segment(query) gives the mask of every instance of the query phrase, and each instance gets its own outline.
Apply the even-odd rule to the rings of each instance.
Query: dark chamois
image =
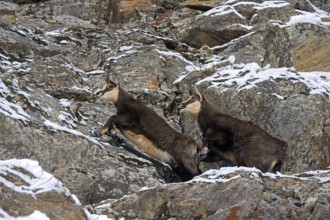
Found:
[[[115,82],[108,80],[107,84],[101,89],[96,92],[96,94],[102,101],[112,103],[116,106],[117,114],[110,117],[107,122],[99,131],[99,135],[103,135],[114,130],[114,126],[129,140],[137,146],[141,150],[153,158],[157,159],[170,164],[177,164],[182,167],[194,176],[200,174],[197,161],[197,152],[198,146],[193,139],[177,131],[170,126],[154,111],[138,100],[133,97],[133,95],[127,92],[120,87],[117,81]]]
[[[284,157],[287,143],[283,141],[273,137],[263,130],[249,122],[240,120],[229,115],[224,114],[216,110],[205,98],[198,90],[195,85],[189,89],[190,97],[185,101],[181,103],[182,112],[186,112],[195,116],[196,116],[200,127],[203,133],[203,148],[208,148],[210,154],[217,155],[222,159],[225,159],[230,165],[237,166],[242,166],[255,167],[264,172],[275,172],[280,170]]]

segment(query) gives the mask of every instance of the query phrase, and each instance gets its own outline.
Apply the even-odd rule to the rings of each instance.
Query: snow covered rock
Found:
[[[43,170],[36,161],[25,159],[19,160],[15,159],[9,160],[0,160],[0,188],[1,192],[0,209],[0,219],[14,219],[20,217],[20,219],[38,219],[42,220],[51,219],[70,219],[75,220],[82,219],[86,219],[86,214],[84,210],[77,200],[75,196],[70,193],[68,189],[64,188],[61,183],[50,174]]]
[[[195,20],[186,31],[186,36],[179,39],[194,47],[200,48],[204,45],[208,45],[215,54],[220,53],[223,55],[235,55],[238,60],[245,63],[255,62],[262,66],[271,65],[271,67],[288,67],[295,66],[300,71],[330,71],[328,49],[330,38],[329,29],[330,25],[329,20],[330,14],[317,8],[309,2],[302,3],[286,1],[227,1],[207,11],[200,15],[196,16]],[[322,36],[316,40],[313,36]],[[315,51],[314,55],[309,54],[310,51]]]
[[[218,170],[210,170],[188,182],[184,183],[169,184],[165,186],[146,189],[135,194],[113,201],[106,201],[94,207],[96,213],[106,214],[110,217],[122,217],[138,219],[166,219],[171,218],[186,219],[190,218],[203,219],[314,219],[326,219],[330,213],[329,207],[330,175],[330,169],[290,175],[262,173],[258,170],[253,168],[236,167],[230,168],[224,167]]]

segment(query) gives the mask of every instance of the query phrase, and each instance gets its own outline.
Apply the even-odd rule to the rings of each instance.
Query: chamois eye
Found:
[[[113,83],[109,83],[107,87],[109,89],[115,88],[117,86]]]

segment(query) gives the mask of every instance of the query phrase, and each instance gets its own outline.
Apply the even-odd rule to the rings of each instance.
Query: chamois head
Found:
[[[189,95],[190,95],[187,100],[181,102],[179,106],[180,110],[181,108],[180,112],[186,112],[193,115],[197,116],[200,111],[201,107],[201,103],[203,99],[203,97],[199,91],[196,85],[190,85],[188,89]]]
[[[95,94],[97,96],[98,96],[101,101],[109,103],[109,102],[114,104],[115,103],[116,103],[118,99],[119,89],[119,84],[117,79],[114,75],[114,81],[110,80],[109,78],[109,74],[107,74],[106,84],[100,89],[97,90]]]

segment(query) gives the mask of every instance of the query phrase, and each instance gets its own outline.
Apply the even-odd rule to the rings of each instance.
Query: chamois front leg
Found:
[[[113,134],[115,133],[114,124],[115,118],[116,116],[114,115],[110,117],[107,121],[105,125],[99,129],[97,129],[93,131],[92,130],[92,135],[96,137],[100,137],[106,134]]]
[[[203,138],[201,147],[198,148],[198,159],[200,160],[204,160],[207,156],[209,152],[208,144],[208,140],[207,138]]]

